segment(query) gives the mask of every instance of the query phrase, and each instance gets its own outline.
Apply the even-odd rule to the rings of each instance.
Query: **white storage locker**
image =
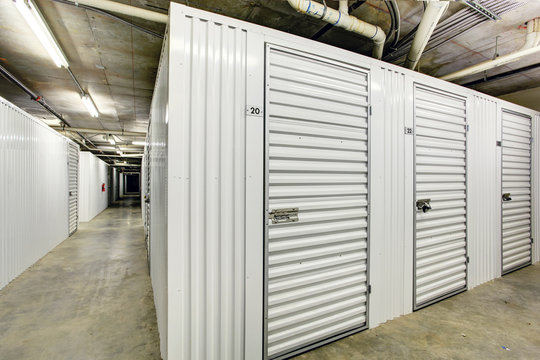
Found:
[[[530,116],[503,109],[502,114],[502,212],[502,273],[505,274],[530,264],[532,259],[531,198],[531,154],[532,124]]]
[[[415,275],[414,279],[415,309],[419,308],[466,289],[467,283],[467,200],[466,161],[467,127],[466,99],[456,95],[416,84],[414,91],[415,181]]]
[[[267,50],[266,78],[267,180],[267,230],[266,284],[267,354],[269,358],[289,356],[294,352],[367,327],[368,287],[367,273],[368,219],[368,171],[369,75],[367,70],[323,58],[286,49],[269,46]]]
[[[77,231],[79,219],[78,213],[79,207],[78,199],[79,201],[79,195],[78,191],[79,187],[79,146],[71,142],[68,142],[68,174],[69,208],[69,235],[71,235]]]
[[[500,234],[500,149],[497,145],[501,107],[533,112],[481,94],[483,101],[474,101],[476,92],[390,64],[288,34],[173,3],[170,8],[170,23],[164,44],[152,107],[145,166],[152,200],[146,214],[150,237],[152,279],[163,359],[273,359],[287,357],[381,323],[467,289],[469,274],[475,286],[501,275],[491,269],[500,267],[500,240],[488,234]],[[487,163],[468,172],[467,158]],[[468,144],[469,119],[476,132]],[[488,177],[489,189],[477,191]],[[471,269],[467,266],[469,243],[471,247]],[[489,219],[480,220],[490,208]],[[486,123],[490,133],[481,130]]]

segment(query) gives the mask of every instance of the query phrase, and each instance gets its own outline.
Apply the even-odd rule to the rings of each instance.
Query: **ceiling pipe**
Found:
[[[305,14],[324,21],[349,31],[353,32],[370,39],[374,42],[373,57],[380,59],[382,58],[386,35],[384,31],[378,26],[365,22],[356,18],[317,2],[309,0],[288,0],[289,4],[296,10],[301,13]]]
[[[516,61],[524,57],[540,52],[540,46],[537,45],[540,41],[540,23],[537,18],[527,23],[527,29],[528,31],[525,43],[519,50],[499,57],[493,60],[488,60],[464,69],[439,77],[443,80],[450,81],[481,72]],[[534,29],[534,33],[532,35],[529,31],[529,27]]]
[[[343,13],[344,14],[348,14],[348,0],[339,0],[339,12]]]
[[[128,136],[136,136],[145,137],[146,133],[142,132],[138,132],[118,130],[97,129],[85,128],[74,128],[72,127],[68,128],[56,127],[52,127],[56,130],[61,131],[66,131],[82,133],[101,134],[117,135]]]
[[[420,23],[405,62],[404,66],[410,69],[415,69],[430,38],[435,28],[443,14],[445,13],[449,5],[448,1],[430,1],[427,5],[422,19]]]
[[[153,36],[162,39],[165,37],[163,35],[133,23],[125,20],[109,12],[89,6],[83,5],[79,3],[80,2],[75,3],[69,0],[52,0],[52,1],[64,4],[95,12],[104,16],[111,18],[124,24],[132,27]]]
[[[89,6],[103,10],[112,12],[128,16],[136,17],[150,21],[167,24],[168,20],[168,15],[153,11],[148,10],[133,6],[120,3],[114,1],[104,0],[68,0],[75,4],[81,4]]]

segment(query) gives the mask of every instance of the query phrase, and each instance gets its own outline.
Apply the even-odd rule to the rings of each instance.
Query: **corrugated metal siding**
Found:
[[[532,166],[533,174],[532,178],[533,184],[533,189],[532,193],[533,197],[533,207],[532,211],[533,219],[533,232],[534,236],[533,249],[533,263],[540,261],[540,239],[539,237],[540,233],[539,229],[540,219],[540,208],[539,210],[540,200],[539,196],[540,190],[539,188],[540,184],[540,165],[539,167],[540,158],[539,154],[540,148],[539,144],[540,138],[540,114],[536,114],[532,125],[533,127],[533,153],[532,158],[533,162]]]
[[[170,359],[242,359],[244,355],[245,226],[245,143],[247,35],[245,30],[232,26],[182,15],[171,21],[171,35],[175,42],[171,44],[170,64],[182,64],[170,70],[170,98],[169,107],[172,115],[169,124],[169,150],[168,175],[169,207],[169,328],[168,355]],[[153,144],[152,152],[157,151]]]
[[[6,285],[39,259],[68,237],[68,203],[67,140],[44,124],[34,119],[29,115],[0,97],[0,277],[0,289]]]
[[[467,193],[466,180],[466,127],[467,119],[465,99],[416,85],[415,90],[415,179],[416,201],[423,199],[430,199],[432,209],[427,212],[416,210],[415,230],[415,306],[419,307],[430,302],[466,288],[467,273],[466,256],[467,238],[466,197]]]
[[[102,192],[102,183],[107,189],[108,177],[108,165],[90,152],[81,152],[79,160],[79,220],[83,222],[91,221],[94,217],[100,213],[108,207],[108,197],[107,192]]]
[[[468,204],[468,215],[470,220],[468,224],[468,252],[470,259],[468,285],[469,289],[501,276],[500,245],[500,218],[501,214],[500,207],[500,176],[499,172],[500,148],[496,144],[498,138],[497,127],[498,111],[497,102],[481,97],[475,96],[472,116],[469,118],[470,128],[468,140]]]
[[[370,236],[374,240],[370,242],[370,282],[372,286],[372,292],[370,296],[369,326],[374,327],[386,321],[412,311],[412,307],[408,299],[412,297],[412,277],[408,277],[412,272],[412,256],[408,262],[405,258],[409,254],[406,249],[406,241],[412,242],[412,238],[408,235],[406,214],[411,213],[410,203],[405,201],[406,193],[412,192],[406,181],[411,176],[406,176],[405,157],[412,154],[406,153],[404,132],[406,113],[406,98],[402,95],[407,92],[404,73],[386,69],[382,69],[373,74],[373,81],[381,81],[380,92],[377,97],[373,93],[373,117],[370,125],[371,135],[371,188],[372,200],[379,199],[371,202],[371,221]]]
[[[368,135],[369,77],[366,72],[322,59],[270,48],[268,55],[267,80],[268,176],[268,211],[286,208],[299,208],[298,222],[281,224],[268,223],[267,293],[268,319],[268,356],[273,358],[350,330],[367,326],[367,279]]]
[[[147,158],[146,170],[148,191],[151,195],[150,202],[145,204],[147,208],[148,244],[150,271],[160,339],[160,345],[161,355],[164,360],[168,358],[173,359],[180,358],[173,356],[169,357],[167,349],[168,339],[168,240],[167,232],[168,212],[167,162],[168,158],[168,117],[169,95],[169,37],[167,36],[163,43],[162,54],[157,76],[151,107],[145,154]],[[171,241],[179,241],[178,236],[174,236]]]
[[[69,213],[69,234],[71,235],[77,230],[78,226],[78,204],[79,172],[79,148],[76,144],[69,142],[68,145],[68,169]]]
[[[510,194],[511,200],[502,202],[502,272],[507,273],[525,265],[531,263],[531,239],[532,235],[531,220],[531,147],[532,128],[531,119],[528,115],[519,114],[503,110],[502,117],[502,193]]]

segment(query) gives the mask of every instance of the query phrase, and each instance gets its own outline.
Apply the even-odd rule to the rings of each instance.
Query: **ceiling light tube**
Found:
[[[146,142],[144,141],[132,141],[132,143],[130,144],[140,146],[145,146],[146,144]]]
[[[93,100],[90,96],[89,94],[85,94],[80,96],[85,106],[92,117],[98,117],[99,114],[96,106]]]
[[[46,50],[53,61],[58,67],[63,67],[67,68],[69,65],[66,57],[55,38],[52,32],[38,8],[32,0],[16,0],[15,3],[16,7],[30,27],[33,32]]]

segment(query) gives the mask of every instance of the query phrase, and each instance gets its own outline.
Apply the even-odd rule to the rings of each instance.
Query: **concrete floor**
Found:
[[[45,360],[150,359],[159,359],[159,340],[151,285],[148,273],[140,208],[136,201],[128,200],[106,210],[88,223],[81,223],[78,231],[7,286],[0,291],[0,359],[5,360],[41,359]]]
[[[298,360],[392,359],[540,359],[540,263],[520,270],[406,316],[401,317],[375,328],[359,333],[297,357]]]
[[[89,223],[83,223],[77,233],[60,245],[0,292],[0,359],[86,360],[109,359],[159,359],[159,340],[151,286],[148,274],[140,209],[135,201],[127,200],[117,206],[106,210]],[[523,269],[421,310],[299,356],[298,360],[390,359],[540,359],[540,264]]]

